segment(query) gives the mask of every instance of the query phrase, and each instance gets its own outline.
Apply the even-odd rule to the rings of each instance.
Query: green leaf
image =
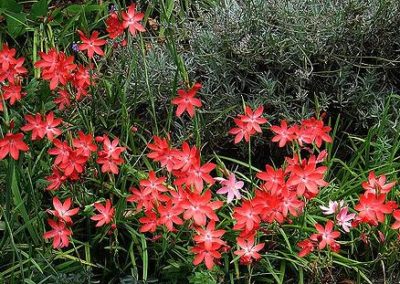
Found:
[[[72,14],[80,14],[82,11],[81,5],[75,4],[68,6],[65,10],[67,13]]]
[[[8,12],[6,15],[6,20],[8,33],[13,37],[15,38],[23,34],[26,30],[26,14],[24,13],[18,13]]]
[[[32,5],[31,11],[31,15],[36,18],[47,15],[48,9],[48,5],[47,0],[41,0]]]
[[[0,8],[1,8],[9,12],[20,13],[22,10],[22,6],[19,4],[14,0],[1,0],[0,3]]]
[[[36,232],[35,228],[32,223],[32,219],[29,215],[27,210],[25,206],[25,203],[22,197],[20,189],[18,182],[19,180],[17,176],[15,163],[16,162],[12,161],[9,166],[9,170],[10,184],[9,186],[13,197],[14,207],[21,215],[23,222],[24,220],[24,225],[27,229],[32,239],[34,244],[39,244],[40,240],[39,234]]]
[[[85,12],[88,13],[97,11],[100,12],[103,10],[104,10],[105,5],[101,5],[93,4],[91,5],[87,5],[84,9]]]

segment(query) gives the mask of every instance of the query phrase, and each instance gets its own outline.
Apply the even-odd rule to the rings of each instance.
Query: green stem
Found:
[[[251,188],[253,188],[254,182],[253,176],[252,161],[251,143],[251,137],[249,137],[248,148],[248,157],[249,173],[251,181]]]

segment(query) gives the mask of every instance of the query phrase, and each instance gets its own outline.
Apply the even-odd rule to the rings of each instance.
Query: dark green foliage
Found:
[[[398,60],[400,43],[399,24],[400,3],[396,1],[377,1],[367,4],[363,1],[269,1],[249,1],[248,5],[236,1],[229,1],[224,8],[217,8],[213,11],[200,14],[200,20],[191,21],[188,25],[187,31],[192,32],[187,35],[191,50],[190,56],[200,68],[200,76],[211,90],[223,89],[222,93],[232,93],[271,107],[269,113],[295,119],[314,114],[317,101],[320,109],[329,111],[334,114],[341,113],[355,120],[354,126],[369,126],[368,119],[375,117],[383,105],[384,98],[399,87],[397,78],[399,64]]]
[[[176,66],[173,52],[169,52],[171,43],[183,59],[190,79],[202,82],[204,86],[201,92],[201,97],[205,105],[202,109],[202,121],[206,126],[203,131],[203,139],[219,143],[233,124],[227,123],[227,117],[241,111],[242,100],[252,105],[263,104],[271,117],[296,121],[324,110],[332,119],[340,114],[344,125],[339,129],[359,133],[375,124],[389,94],[399,89],[400,25],[400,2],[394,0],[354,1],[240,1],[230,0],[210,8],[194,3],[188,8],[176,5],[172,12],[177,15],[168,21],[161,19],[161,25],[167,27],[165,33],[167,41],[164,46],[154,42],[150,47],[146,59],[151,93],[157,98],[157,112],[162,118],[170,100],[175,94],[175,89],[171,89],[171,82],[184,80],[183,76]],[[113,62],[117,65],[133,56],[122,52]],[[191,132],[182,120],[180,124],[184,130],[177,126],[178,137]],[[140,93],[139,97],[145,98],[149,88],[135,85],[135,91]],[[131,80],[144,83],[142,73]],[[392,112],[398,114],[399,104],[392,104]],[[118,71],[119,66],[110,67]],[[139,69],[144,70],[141,62]],[[183,12],[186,16],[181,18]]]

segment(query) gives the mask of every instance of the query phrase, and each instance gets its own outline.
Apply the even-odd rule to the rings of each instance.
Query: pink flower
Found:
[[[352,227],[351,222],[355,217],[357,215],[354,213],[348,214],[348,208],[346,207],[342,207],[336,217],[337,225],[341,226],[346,233],[350,232],[350,228]]]
[[[244,186],[244,182],[242,181],[237,181],[235,176],[232,172],[229,176],[228,180],[225,179],[220,177],[214,178],[215,180],[219,181],[221,185],[224,185],[216,192],[219,194],[227,194],[227,203],[230,203],[236,196],[236,199],[241,199],[241,194],[239,190]]]
[[[339,209],[340,208],[344,205],[344,201],[343,200],[338,203],[337,201],[331,201],[330,199],[328,206],[329,207],[323,206],[319,206],[321,210],[322,210],[324,215],[326,215],[335,214]]]

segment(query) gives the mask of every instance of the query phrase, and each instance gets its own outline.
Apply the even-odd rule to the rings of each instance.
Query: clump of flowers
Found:
[[[102,36],[100,31],[76,31],[79,36],[75,56],[54,48],[39,52],[40,59],[33,64],[39,76],[51,93],[53,103],[34,111],[21,108],[16,128],[13,119],[8,119],[8,110],[23,101],[26,94],[22,85],[29,71],[23,66],[25,58],[16,56],[16,50],[4,44],[0,53],[0,110],[5,114],[5,130],[0,139],[0,161],[8,158],[12,164],[39,144],[42,154],[49,161],[43,178],[47,181],[44,192],[52,197],[53,208],[46,210],[50,230],[43,232],[43,239],[52,241],[53,249],[67,248],[73,240],[73,229],[84,218],[91,227],[104,232],[101,237],[115,238],[115,244],[119,241],[118,230],[125,230],[127,222],[135,228],[130,234],[140,234],[144,241],[157,242],[161,237],[169,236],[162,241],[174,239],[190,256],[195,267],[204,265],[209,270],[221,265],[223,257],[237,259],[241,265],[251,266],[273,251],[279,240],[277,231],[289,230],[297,240],[298,254],[302,258],[314,253],[341,253],[341,249],[347,245],[341,241],[356,227],[361,232],[360,239],[366,241],[368,233],[378,231],[379,239],[383,242],[386,236],[377,229],[393,216],[394,220],[390,227],[394,230],[400,229],[400,211],[392,193],[397,182],[387,180],[386,175],[370,172],[367,179],[361,183],[362,192],[353,206],[344,200],[331,200],[324,205],[319,198],[322,189],[330,190],[327,178],[329,155],[322,147],[327,143],[332,143],[331,127],[326,125],[322,116],[309,118],[294,124],[282,119],[278,125],[271,125],[264,113],[264,107],[245,105],[242,113],[233,118],[233,126],[227,134],[234,135],[233,144],[248,143],[250,149],[253,135],[261,137],[268,131],[278,148],[285,148],[287,155],[281,165],[268,163],[259,170],[249,163],[248,176],[237,168],[228,168],[218,159],[206,159],[201,145],[192,145],[190,137],[181,143],[174,142],[171,134],[140,136],[148,144],[142,155],[149,170],[127,170],[133,156],[127,143],[130,137],[118,136],[110,130],[71,124],[68,117],[82,101],[91,100],[91,92],[101,78],[101,73],[96,71],[97,60],[110,52],[109,43],[123,42],[145,30],[142,22],[144,14],[136,10],[136,5],[132,4],[121,12],[114,8],[105,20],[106,34]],[[175,113],[178,118],[187,115],[197,122],[196,112],[201,112],[202,102],[199,96],[202,84],[196,83],[179,90],[170,103],[176,107]],[[321,210],[319,218],[310,218],[306,210],[317,203]],[[310,232],[290,229],[291,225],[298,224],[300,219]],[[86,183],[94,186],[86,191],[75,190],[74,185]],[[138,127],[129,125],[130,134],[138,135]],[[115,182],[121,176],[127,177],[123,182]]]

